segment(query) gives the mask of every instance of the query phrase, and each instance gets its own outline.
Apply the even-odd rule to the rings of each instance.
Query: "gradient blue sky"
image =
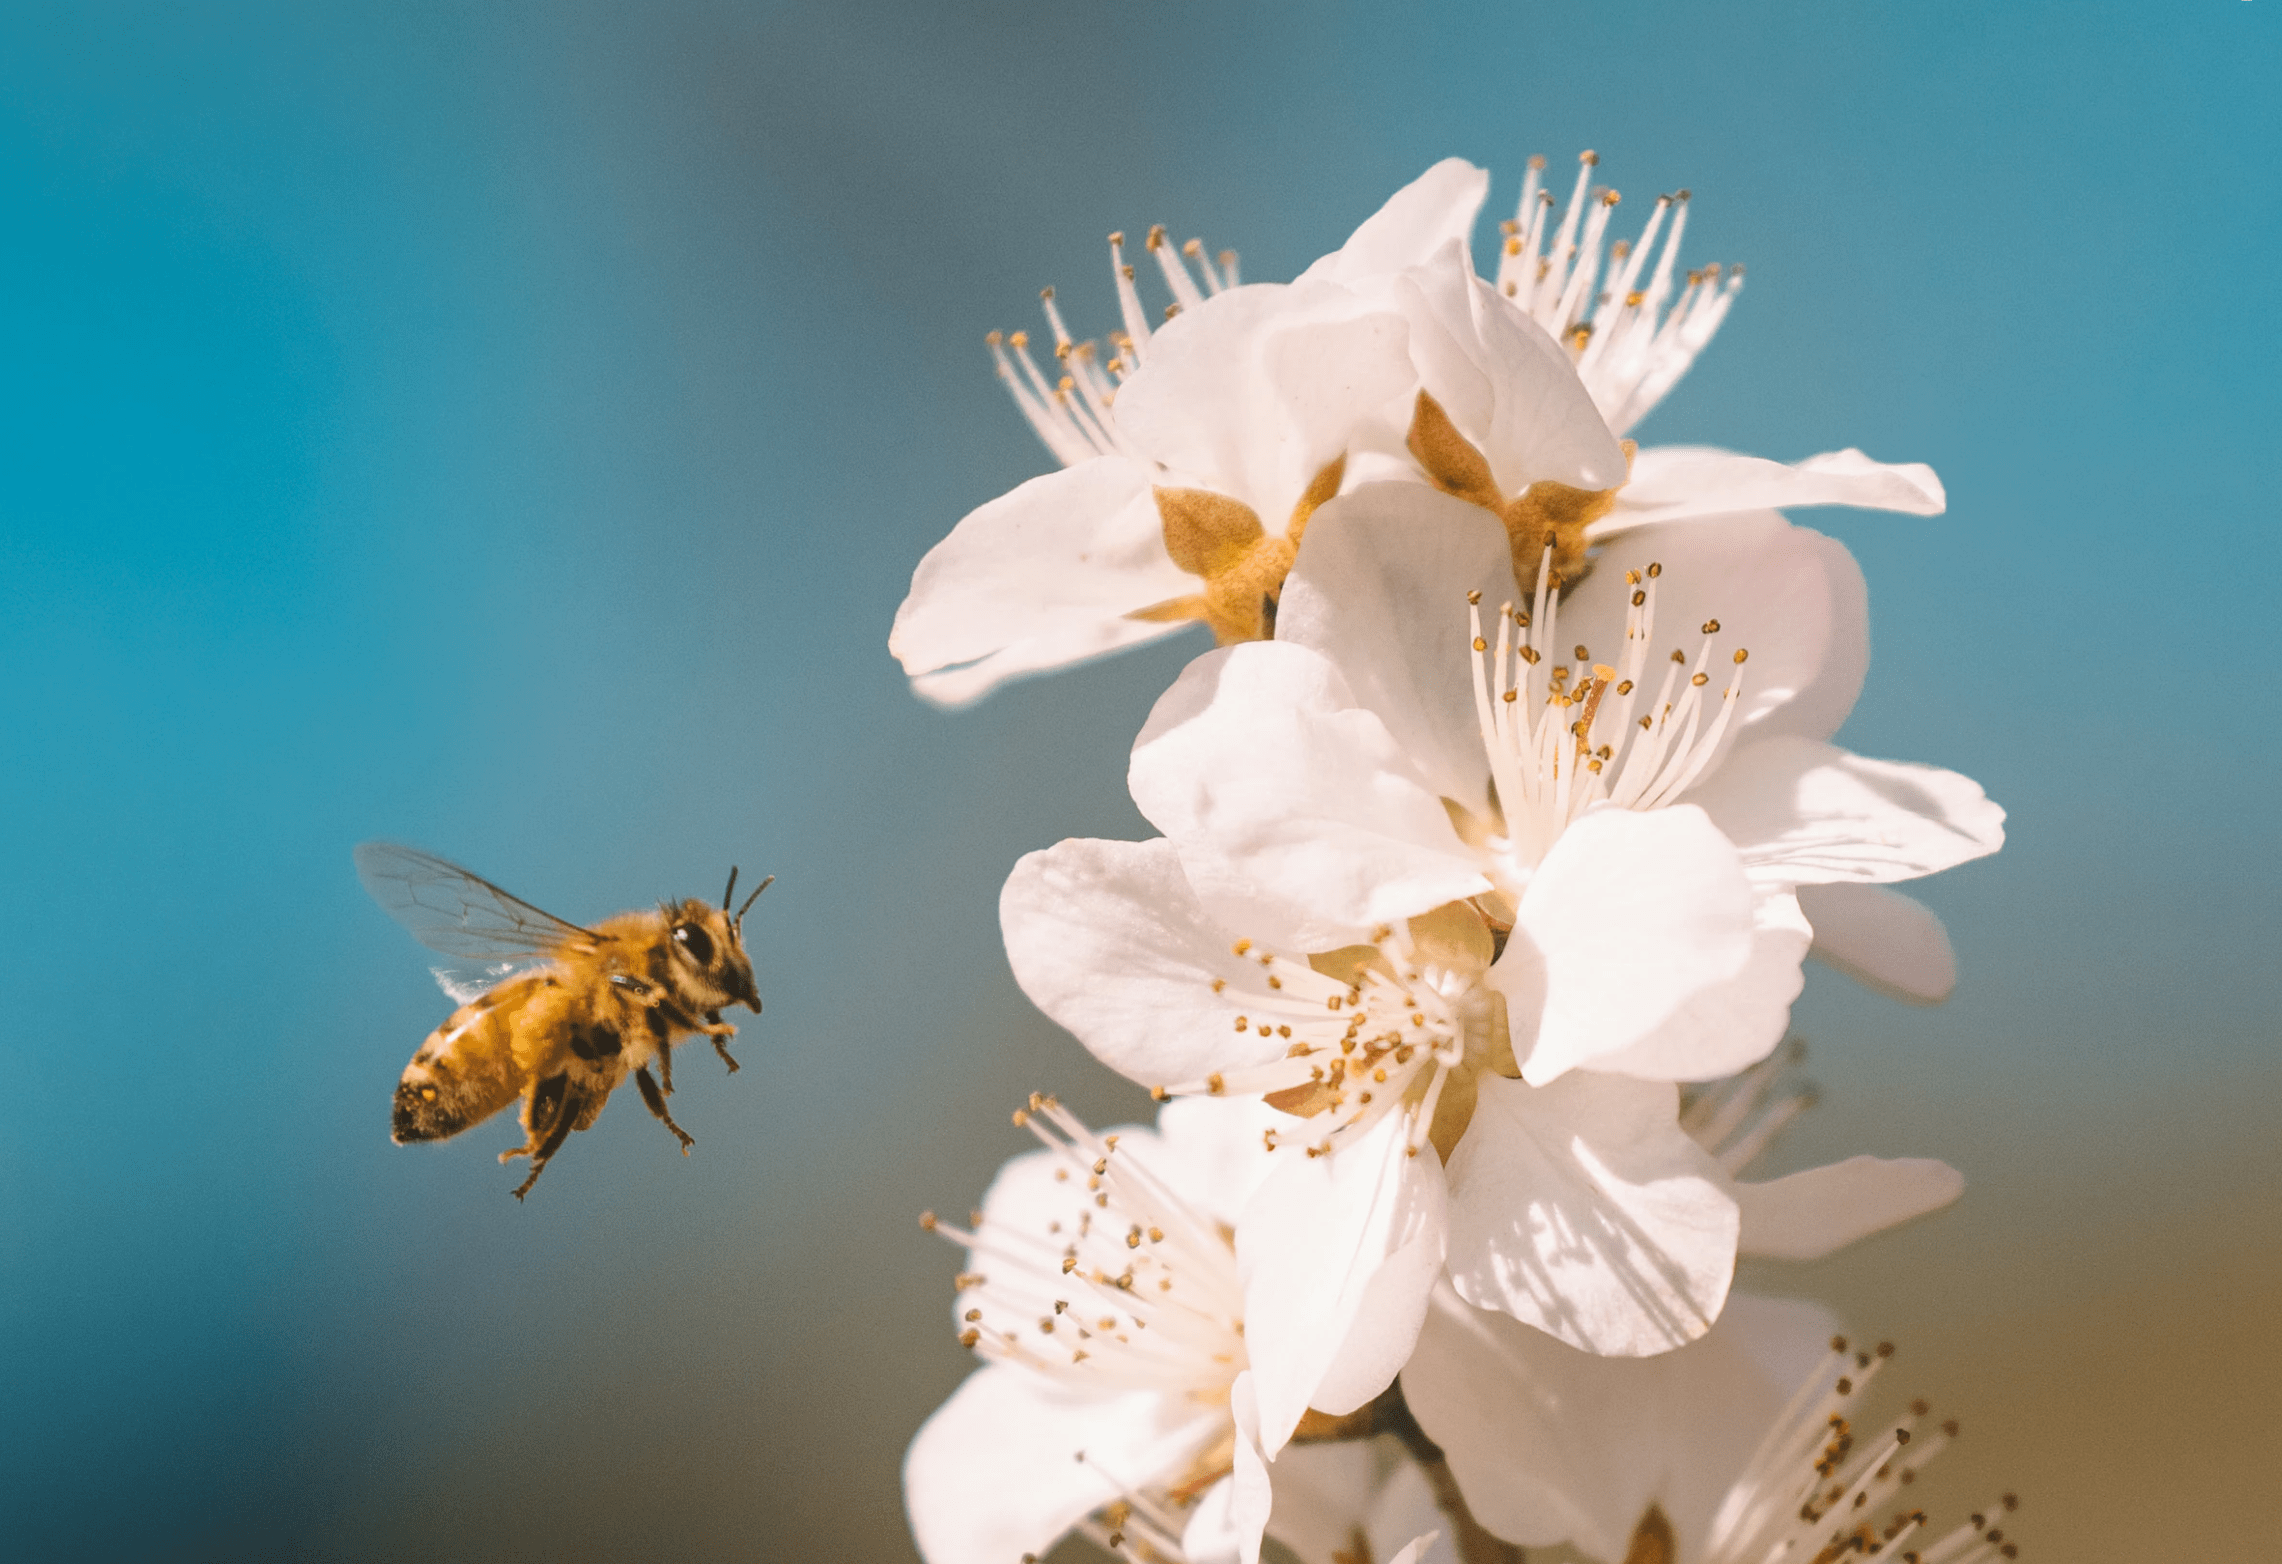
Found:
[[[1112,314],[1101,235],[1158,221],[1242,250],[1250,278],[1288,277],[1436,157],[1485,161],[1509,203],[1525,156],[1594,147],[1626,193],[1693,187],[1689,259],[1748,262],[1751,283],[1717,344],[1642,435],[1796,457],[1846,444],[1939,467],[1953,503],[1937,521],[1824,513],[1870,577],[1877,655],[1849,743],[1969,771],[2014,812],[2008,852],[1936,885],[1967,972],[1949,1007],[1905,1011],[1816,976],[1798,1012],[1831,1102],[1788,1150],[1944,1154],[1975,1180],[1960,1211],[1772,1285],[1836,1298],[1865,1330],[1917,1340],[1924,1379],[1985,1414],[1974,1474],[2041,1499],[2022,1534],[2082,1561],[2251,1544],[2276,1456],[2282,1348],[2262,1339],[2282,1282],[2275,697],[2277,294],[2266,274],[2282,230],[2282,1],[1652,5],[676,4],[52,5],[0,19],[0,936],[11,986],[0,1153],[0,1532],[43,1559],[905,1557],[894,1470],[908,1432],[962,1371],[944,1313],[952,1261],[909,1217],[971,1199],[1012,1143],[1001,1112],[1034,1085],[1107,1115],[1137,1105],[1013,991],[992,910],[1013,857],[1067,834],[1141,834],[1122,789],[1123,748],[1189,644],[1026,686],[952,717],[910,699],[883,643],[912,564],[963,512],[1046,465],[988,376],[984,330],[1026,324],[1047,281],[1081,329]],[[378,834],[445,851],[571,918],[717,887],[731,859],[782,876],[749,923],[767,1004],[734,1081],[692,1057],[677,1102],[695,1157],[621,1105],[517,1208],[492,1129],[422,1152],[387,1143],[386,1098],[407,1054],[444,1011],[418,949],[362,897],[347,851]]]

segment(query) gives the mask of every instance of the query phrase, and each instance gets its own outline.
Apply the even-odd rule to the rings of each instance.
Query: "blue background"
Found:
[[[1958,0],[1575,6],[910,5],[63,5],[11,10],[0,35],[0,938],[10,999],[0,1023],[0,1529],[19,1558],[904,1558],[896,1468],[907,1435],[963,1371],[945,1308],[954,1256],[910,1219],[971,1200],[1016,1141],[1002,1113],[1035,1085],[1106,1117],[1140,1104],[1020,1000],[998,949],[994,900],[1014,857],[1066,834],[1142,834],[1121,786],[1124,747],[1188,642],[1025,686],[956,716],[912,700],[883,644],[913,563],[965,511],[1048,464],[988,375],[984,330],[1028,325],[1047,281],[1083,332],[1113,319],[1102,234],[1159,220],[1242,250],[1249,279],[1288,277],[1436,157],[1487,162],[1510,205],[1525,155],[1595,148],[1627,194],[1694,188],[1688,260],[1747,261],[1751,281],[1720,339],[1641,434],[1794,458],[1848,444],[1938,466],[1953,500],[1939,520],[1823,512],[1869,573],[1878,653],[1849,743],[1972,773],[2013,811],[2008,851],[1932,885],[1966,968],[1948,1007],[1908,1011],[1817,973],[1797,1014],[1829,1101],[1784,1155],[1932,1152],[1974,1180],[1957,1211],[1762,1285],[1831,1297],[1969,1424],[1947,1479],[1966,1500],[2014,1485],[2034,1556],[2106,1560],[2264,1549],[2282,1381],[2282,1064],[2276,1060],[2276,378],[2282,54],[2271,0],[1985,5]],[[517,1207],[496,1126],[434,1150],[390,1146],[385,1103],[404,1058],[445,1011],[418,950],[358,890],[348,848],[380,834],[441,850],[574,919],[717,887],[731,859],[781,875],[748,924],[769,1012],[744,1033],[741,1076],[689,1055],[677,1107],[695,1156],[622,1104]]]

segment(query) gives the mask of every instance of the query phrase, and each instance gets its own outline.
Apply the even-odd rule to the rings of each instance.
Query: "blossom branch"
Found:
[[[1307,1418],[1323,1420],[1312,1428],[1305,1420],[1296,1436],[1297,1442],[1362,1438],[1384,1433],[1397,1438],[1423,1471],[1434,1493],[1437,1504],[1450,1522],[1454,1545],[1461,1564],[1524,1564],[1524,1550],[1492,1534],[1472,1515],[1442,1450],[1425,1432],[1409,1409],[1399,1381],[1357,1412],[1335,1419],[1311,1411]]]

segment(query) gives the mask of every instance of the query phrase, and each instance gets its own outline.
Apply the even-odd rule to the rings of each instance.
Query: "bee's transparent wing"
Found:
[[[519,962],[493,962],[432,965],[429,969],[440,990],[457,1005],[466,1005],[510,979],[543,963],[543,958],[528,958]]]
[[[378,903],[428,948],[484,968],[513,967],[566,950],[594,948],[603,938],[592,931],[553,916],[446,860],[399,843],[369,842],[356,847],[354,857],[361,882]],[[456,970],[438,976],[448,995],[470,973]]]

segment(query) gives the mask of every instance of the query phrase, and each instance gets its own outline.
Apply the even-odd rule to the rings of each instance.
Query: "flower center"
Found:
[[[1573,661],[1557,661],[1559,590],[1550,570],[1542,570],[1531,605],[1501,604],[1494,647],[1484,631],[1478,592],[1469,593],[1473,682],[1478,720],[1501,818],[1479,829],[1502,894],[1516,902],[1536,868],[1566,825],[1602,804],[1645,811],[1671,803],[1693,783],[1713,757],[1739,700],[1746,649],[1733,651],[1726,685],[1713,693],[1711,668],[1721,625],[1716,618],[1701,625],[1702,644],[1691,666],[1685,651],[1673,649],[1659,677],[1649,674],[1659,563],[1627,573],[1628,601],[1623,643],[1614,665],[1593,661],[1587,645],[1573,646]]]
[[[1241,1294],[1230,1232],[1189,1204],[1110,1136],[1098,1136],[1051,1098],[1035,1094],[1013,1117],[1053,1154],[1052,1198],[1027,1195],[1014,1202],[1020,1216],[999,1221],[977,1213],[972,1232],[923,1214],[922,1225],[968,1247],[968,1269],[955,1280],[963,1299],[961,1343],[985,1357],[1015,1362],[1096,1389],[1153,1389],[1218,1402],[1245,1364]]]
[[[1173,1094],[1260,1095],[1269,1105],[1310,1123],[1302,1137],[1270,1128],[1264,1135],[1268,1150],[1301,1143],[1310,1157],[1328,1154],[1344,1138],[1362,1135],[1392,1112],[1407,1119],[1410,1155],[1429,1142],[1446,1156],[1470,1116],[1476,1075],[1483,1069],[1516,1075],[1501,997],[1482,980],[1495,952],[1489,929],[1474,909],[1456,904],[1408,921],[1402,929],[1381,928],[1373,942],[1293,960],[1240,939],[1233,952],[1266,968],[1269,995],[1247,998],[1248,1009],[1234,1018],[1235,1030],[1288,1041],[1285,1057],[1265,1065],[1156,1089],[1160,1097]]]

